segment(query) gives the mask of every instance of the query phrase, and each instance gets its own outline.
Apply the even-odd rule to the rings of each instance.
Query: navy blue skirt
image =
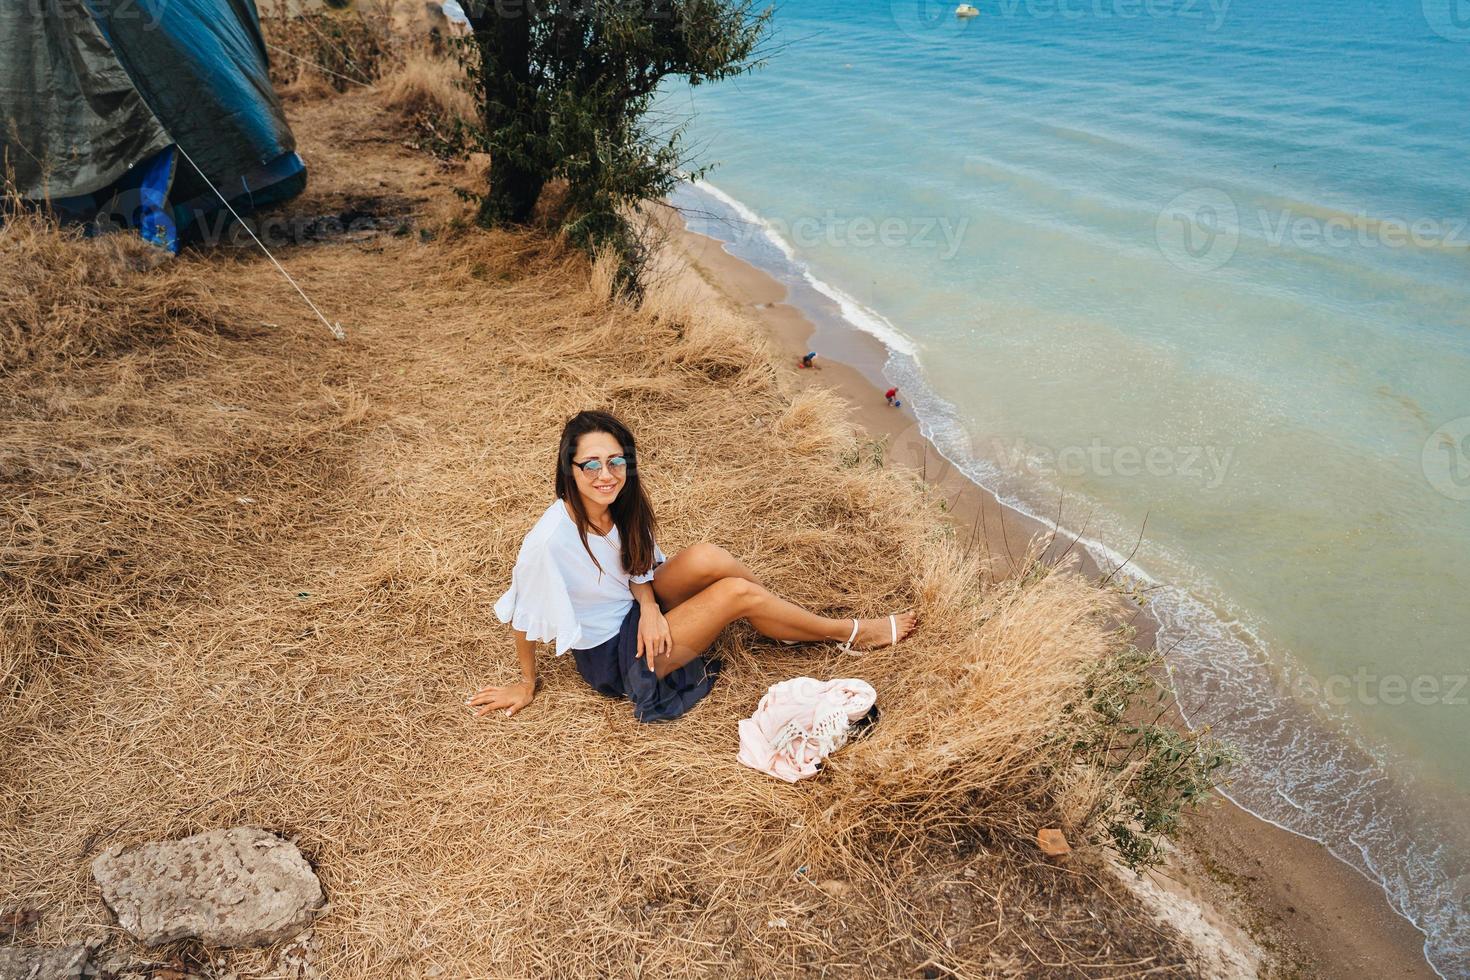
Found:
[[[680,717],[709,692],[719,669],[719,661],[699,657],[661,679],[648,667],[646,659],[638,658],[637,638],[641,607],[635,602],[623,620],[617,635],[594,647],[572,651],[579,671],[585,680],[598,692],[613,697],[626,698],[633,703],[635,718],[641,722],[669,721]]]

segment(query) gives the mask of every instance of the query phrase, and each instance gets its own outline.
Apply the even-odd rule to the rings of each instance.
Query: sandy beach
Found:
[[[1150,876],[1162,891],[1195,904],[1228,935],[1233,925],[1265,951],[1262,975],[1436,977],[1423,956],[1423,934],[1389,906],[1381,887],[1332,855],[1324,846],[1259,818],[1221,797],[1205,811],[1195,814],[1170,865]],[[796,364],[807,351],[817,350],[819,370],[796,371],[803,384],[830,387],[850,402],[853,419],[873,439],[886,441],[885,463],[910,468],[925,479],[963,535],[994,558],[997,576],[1023,556],[1032,540],[1050,541],[1049,552],[1079,554],[1084,575],[1106,575],[1087,554],[1056,539],[1043,523],[1009,508],[946,461],[923,436],[907,405],[894,410],[885,403],[882,368],[887,352],[877,339],[841,323],[815,323],[785,301],[785,287],[761,270],[729,254],[719,241],[687,230],[675,215],[664,215],[674,249],[724,298],[765,330],[770,340]],[[1152,644],[1156,626],[1142,610],[1131,616],[1140,644]]]

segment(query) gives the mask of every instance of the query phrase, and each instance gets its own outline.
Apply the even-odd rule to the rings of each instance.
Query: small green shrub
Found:
[[[1066,723],[1055,738],[1062,760],[1056,774],[1061,780],[1076,779],[1079,768],[1099,790],[1082,815],[1073,821],[1089,839],[1111,846],[1125,865],[1136,871],[1163,861],[1163,841],[1178,835],[1182,813],[1207,800],[1237,760],[1233,750],[1212,736],[1209,729],[1187,730],[1168,722],[1173,711],[1173,693],[1164,681],[1163,656],[1125,642],[1091,672],[1078,699],[1065,708]]]

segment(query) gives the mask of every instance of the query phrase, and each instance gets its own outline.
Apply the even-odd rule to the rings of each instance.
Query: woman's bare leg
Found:
[[[759,580],[751,570],[723,548],[708,542],[701,542],[681,551],[657,569],[653,583],[655,594],[665,613],[724,578],[741,578],[760,585]]]
[[[655,672],[661,677],[693,660],[707,650],[722,630],[737,619],[745,619],[762,634],[776,639],[797,640],[845,640],[852,634],[852,620],[819,616],[776,596],[759,584],[745,578],[727,577],[717,581],[669,611],[667,617],[673,641],[672,652],[655,660]],[[866,635],[871,643],[881,643],[892,639],[886,619],[860,621],[859,641]],[[912,630],[915,618],[911,612],[897,614],[899,640]]]

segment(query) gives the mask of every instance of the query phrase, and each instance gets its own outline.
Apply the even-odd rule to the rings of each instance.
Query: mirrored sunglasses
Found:
[[[591,476],[601,472],[604,466],[604,461],[594,458],[581,462],[573,461],[573,465],[582,471],[584,475]],[[607,459],[605,464],[614,474],[621,474],[627,471],[628,461],[627,457],[623,455],[615,455]]]

